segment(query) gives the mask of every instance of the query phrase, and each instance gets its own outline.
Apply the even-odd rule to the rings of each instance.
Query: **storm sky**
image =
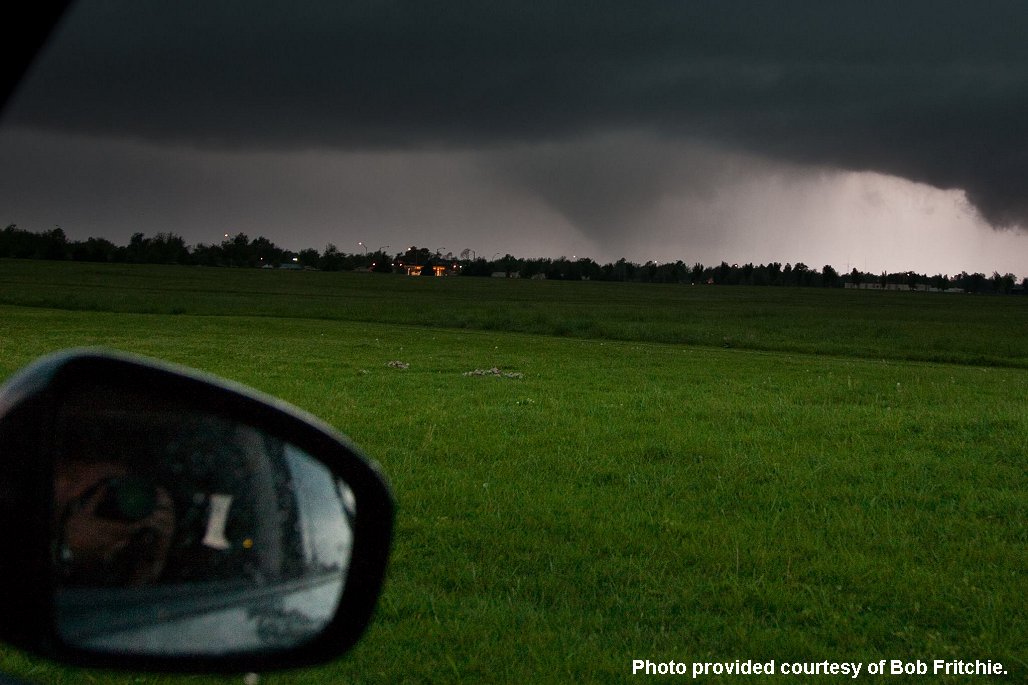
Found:
[[[0,136],[0,222],[38,231],[60,224],[71,238],[102,236],[123,244],[133,232],[177,232],[189,242],[220,242],[224,233],[266,236],[285,248],[324,247],[329,241],[348,253],[388,245],[392,253],[414,244],[453,253],[589,256],[600,261],[798,262],[864,270],[1028,272],[1028,5],[1021,2],[642,2],[530,3],[509,1],[452,3],[396,2],[218,3],[86,2],[75,5],[6,112]]]

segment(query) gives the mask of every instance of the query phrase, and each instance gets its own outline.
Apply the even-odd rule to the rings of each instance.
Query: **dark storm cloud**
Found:
[[[10,113],[13,123],[102,135],[126,135],[197,147],[388,149],[435,147],[498,147],[581,139],[610,131],[640,131],[655,138],[713,141],[722,146],[799,163],[884,172],[945,188],[962,188],[984,217],[995,225],[1028,224],[1028,40],[1028,5],[1021,2],[596,2],[565,4],[510,2],[427,3],[413,1],[325,3],[84,2],[74,10]],[[621,158],[636,174],[595,175],[601,187],[612,178],[633,178],[641,197],[660,183],[643,161]],[[528,185],[541,187],[553,169],[514,164],[515,173],[538,173]],[[558,184],[550,189],[566,207],[577,205],[576,188]]]

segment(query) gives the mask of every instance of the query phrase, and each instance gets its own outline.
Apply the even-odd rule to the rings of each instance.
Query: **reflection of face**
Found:
[[[68,584],[92,586],[137,586],[154,582],[163,570],[175,525],[175,516],[171,498],[165,489],[149,485],[137,478],[123,465],[112,462],[87,462],[67,460],[57,463],[55,473],[55,524],[60,544],[59,552]]]

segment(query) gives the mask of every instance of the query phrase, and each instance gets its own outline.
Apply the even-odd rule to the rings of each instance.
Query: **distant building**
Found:
[[[408,276],[419,276],[431,274],[433,276],[440,277],[459,273],[459,268],[450,268],[444,265],[400,265],[400,268],[404,270]]]

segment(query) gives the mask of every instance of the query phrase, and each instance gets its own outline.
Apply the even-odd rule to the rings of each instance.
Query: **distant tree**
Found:
[[[129,243],[126,250],[126,260],[132,263],[142,263],[146,261],[145,259],[149,241],[142,232],[136,232],[131,235]]]
[[[479,257],[467,263],[462,270],[463,275],[468,276],[487,277],[491,275],[491,271],[489,262],[485,258]]]
[[[199,243],[193,248],[191,254],[191,259],[194,264],[206,266],[225,266],[225,258],[222,246],[219,245]]]
[[[965,275],[964,281],[966,285],[965,288],[968,292],[979,293],[983,291],[987,280],[983,273],[977,272],[969,275]]]
[[[412,246],[400,255],[399,259],[404,265],[423,266],[427,266],[433,256],[431,252],[428,248],[420,248]]]
[[[689,271],[682,261],[680,260],[674,262],[669,262],[663,263],[657,266],[656,273],[654,277],[655,281],[661,283],[681,283],[688,280]]]
[[[119,250],[124,250],[124,248],[119,248],[110,241],[102,238],[89,237],[86,241],[74,243],[71,248],[71,258],[76,261],[99,262],[112,262],[119,261]]]
[[[1016,278],[1013,274],[1009,273],[1002,275],[995,271],[989,281],[993,292],[1000,294],[1008,294],[1014,286],[1016,282]]]
[[[460,261],[461,274],[471,276],[488,276],[497,271],[529,278],[540,273],[551,279],[578,279],[671,283],[704,283],[761,285],[792,285],[806,287],[837,287],[844,282],[859,285],[877,280],[881,285],[902,284],[912,287],[928,284],[937,289],[954,287],[975,293],[1007,293],[1028,291],[1028,276],[1019,283],[1014,274],[993,272],[991,278],[979,273],[962,272],[953,278],[940,274],[931,277],[911,271],[877,274],[860,272],[856,267],[843,276],[830,265],[825,265],[820,273],[801,262],[783,265],[777,262],[755,266],[751,262],[741,266],[723,261],[716,267],[706,267],[698,261],[688,268],[681,259],[674,262],[636,264],[622,257],[614,263],[599,264],[588,258],[520,258],[509,254],[493,262],[476,256],[471,249],[462,250],[459,257],[414,246],[392,257],[380,249],[374,253],[346,254],[330,243],[323,252],[308,248],[296,253],[282,249],[263,236],[251,240],[242,232],[215,245],[200,244],[190,248],[181,236],[166,231],[149,238],[140,232],[134,233],[126,246],[116,246],[107,239],[91,237],[85,241],[69,241],[61,226],[34,234],[10,223],[0,234],[0,257],[31,259],[73,259],[77,261],[199,264],[213,266],[276,266],[287,263],[330,270],[349,270],[360,267],[386,273],[410,265],[428,269],[437,264],[451,268]]]
[[[243,233],[238,233],[234,237],[224,240],[221,244],[223,254],[226,265],[238,267],[257,266],[257,259],[251,247],[249,237]]]
[[[9,224],[0,235],[0,256],[27,259],[38,259],[61,260],[68,258],[70,253],[67,239],[63,230],[58,226],[51,230],[35,233],[18,228],[16,224]]]
[[[169,232],[158,233],[150,242],[145,261],[149,263],[178,264],[188,263],[190,259],[190,254],[183,237]]]
[[[0,234],[0,257],[10,257],[24,259],[37,259],[41,258],[40,246],[41,242],[39,235],[20,228],[15,224],[9,224]]]
[[[638,268],[635,264],[630,262],[621,256],[614,265],[612,273],[613,279],[619,281],[627,281],[634,280]]]
[[[308,268],[317,268],[319,262],[320,256],[317,250],[312,248],[305,248],[300,251],[297,256],[297,262],[301,267]]]
[[[279,266],[286,260],[286,254],[284,250],[276,245],[264,236],[259,236],[251,241],[250,246],[250,250],[255,258],[258,266],[266,266],[264,265]]]
[[[807,265],[802,262],[797,262],[793,269],[793,280],[795,285],[804,287],[812,285],[813,276],[813,272]]]
[[[519,273],[518,267],[519,263],[518,259],[509,253],[508,253],[500,260],[496,263],[500,266],[500,270],[504,271],[509,276]]]
[[[333,243],[329,243],[322,252],[318,264],[319,268],[324,271],[339,271],[343,269],[344,263],[344,256]]]
[[[927,276],[909,270],[905,275],[903,282],[911,289],[915,289],[920,285],[927,282]]]
[[[369,255],[370,261],[370,267],[374,272],[383,273],[391,273],[393,269],[393,261],[390,255],[380,250]]]
[[[56,226],[49,231],[45,231],[42,235],[44,240],[42,258],[50,260],[63,260],[69,257],[68,241],[64,231],[60,226]]]
[[[602,269],[599,264],[587,257],[580,257],[575,264],[577,272],[577,277],[582,280],[600,280],[602,277]]]
[[[536,275],[541,273],[545,274],[545,260],[541,259],[525,259],[522,264],[520,269],[522,278],[531,278]]]

